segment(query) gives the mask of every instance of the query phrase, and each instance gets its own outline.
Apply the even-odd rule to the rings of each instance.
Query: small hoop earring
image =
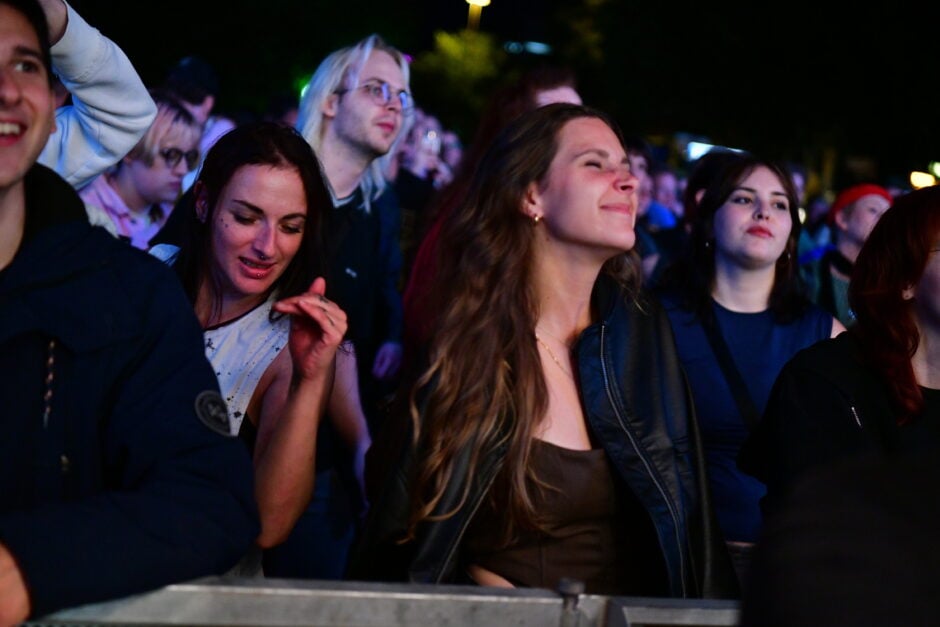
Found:
[[[541,219],[541,215],[534,215],[532,219],[533,219],[533,224],[537,226],[540,223]]]

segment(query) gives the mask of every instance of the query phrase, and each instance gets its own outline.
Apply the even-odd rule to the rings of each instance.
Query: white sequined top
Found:
[[[276,299],[273,294],[268,300],[240,317],[220,325],[204,330],[205,352],[216,373],[221,391],[228,407],[230,427],[233,434],[237,434],[254,391],[261,377],[280,352],[287,346],[290,326],[289,316],[281,316],[272,322],[268,316]]]

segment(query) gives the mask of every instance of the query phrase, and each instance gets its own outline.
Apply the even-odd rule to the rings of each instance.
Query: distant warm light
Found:
[[[914,189],[918,189],[932,186],[937,184],[937,177],[932,174],[926,172],[912,171],[909,178],[911,184]]]
[[[490,5],[491,0],[466,0],[469,6],[468,9],[468,19],[467,28],[470,30],[478,30],[482,8]]]
[[[802,207],[799,207],[798,212],[798,214],[799,220],[801,224],[805,224],[808,216],[806,209]]]

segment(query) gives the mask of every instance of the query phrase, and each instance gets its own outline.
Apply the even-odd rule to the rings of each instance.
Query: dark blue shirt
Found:
[[[716,510],[726,541],[756,542],[761,523],[759,501],[765,492],[764,484],[737,469],[737,454],[749,432],[699,320],[695,314],[682,308],[667,295],[662,300],[672,326],[681,362],[689,380],[702,433],[707,466]],[[832,316],[814,306],[790,324],[778,324],[770,310],[757,313],[740,313],[731,311],[712,301],[712,306],[719,327],[758,411],[763,412],[775,380],[783,366],[797,351],[831,335]]]

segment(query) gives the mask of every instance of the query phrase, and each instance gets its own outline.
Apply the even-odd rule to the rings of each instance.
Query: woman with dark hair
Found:
[[[376,440],[368,462],[371,511],[352,561],[349,577],[422,582],[475,582],[481,585],[555,587],[563,576],[583,580],[588,592],[686,597],[732,595],[722,574],[723,547],[717,542],[699,455],[698,437],[690,400],[665,317],[656,303],[643,299],[637,259],[625,253],[633,247],[637,186],[615,125],[602,113],[580,106],[555,103],[524,114],[499,134],[479,165],[463,204],[442,222],[439,263],[428,297],[438,319],[423,369],[400,392],[397,414]]]
[[[749,549],[756,540],[761,524],[759,501],[766,490],[761,483],[739,471],[736,460],[741,445],[759,419],[775,379],[783,365],[799,350],[843,331],[844,327],[805,298],[799,278],[796,251],[799,231],[798,204],[791,177],[782,165],[743,153],[716,158],[717,164],[689,218],[691,227],[687,253],[664,277],[661,295],[674,332],[680,358],[690,383],[697,416],[701,424],[709,477],[721,527],[742,578]]]
[[[187,214],[183,246],[157,245],[150,253],[172,263],[203,327],[207,356],[214,367],[228,408],[230,431],[247,439],[253,448],[256,471],[255,492],[263,525],[258,546],[270,547],[284,540],[309,500],[313,485],[316,436],[321,415],[332,390],[337,349],[346,330],[346,313],[326,298],[321,235],[322,212],[332,207],[313,149],[295,130],[271,121],[242,125],[222,136],[209,152],[193,189],[194,209]]]
[[[860,454],[879,456],[935,451],[940,441],[940,239],[940,187],[930,187],[901,195],[877,223],[857,257],[849,289],[849,300],[857,319],[848,333],[799,353],[786,365],[774,387],[763,422],[742,451],[741,466],[767,484],[768,492],[763,504],[766,513],[771,513],[797,479],[809,470]]]

